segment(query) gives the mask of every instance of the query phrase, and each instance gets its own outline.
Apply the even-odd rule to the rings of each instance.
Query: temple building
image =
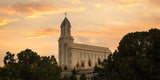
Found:
[[[69,21],[66,16],[65,17],[60,27],[61,29],[61,33],[58,41],[59,43],[59,65],[65,67],[63,66],[67,66],[69,68],[74,68],[74,67],[86,69],[91,68],[93,68],[95,65],[96,64],[98,65],[99,64],[104,60],[102,59],[106,59],[111,52],[109,49],[110,48],[97,46],[92,45],[82,44],[74,43],[74,39],[71,35],[71,25]]]

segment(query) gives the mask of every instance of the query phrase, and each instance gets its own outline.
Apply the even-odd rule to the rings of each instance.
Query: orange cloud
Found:
[[[104,32],[90,31],[73,31],[73,36],[88,36],[101,37],[111,37],[113,36]]]
[[[43,28],[39,30],[32,31],[28,31],[26,32],[32,35],[30,35],[25,37],[25,39],[36,39],[43,38],[51,36],[53,37],[54,36],[58,36],[59,32],[59,30],[58,29],[53,27],[48,27],[50,28]]]
[[[0,19],[0,25],[5,25],[9,23],[10,22],[18,21],[20,19]]]
[[[39,30],[31,31],[27,31],[26,33],[31,35],[26,36],[25,39],[36,39],[50,37],[55,37],[53,36],[59,37],[60,36],[60,32],[59,34],[60,30],[59,29],[52,27],[48,27],[50,28],[44,28]],[[75,36],[83,36],[98,37],[116,37],[120,35],[115,36],[114,34],[110,33],[110,34],[106,32],[102,32],[92,31],[72,31],[72,35]],[[93,40],[92,41],[93,43]]]
[[[42,15],[49,14],[55,14],[67,12],[76,12],[85,10],[85,8],[77,8],[67,7],[69,8],[63,7],[57,7],[52,4],[46,4],[48,3],[43,4],[41,3],[37,3],[31,2],[33,3],[19,4],[15,4],[12,6],[6,8],[2,8],[0,9],[0,13],[5,14],[13,15],[14,14],[18,15],[22,15],[28,18],[34,18],[38,17]]]

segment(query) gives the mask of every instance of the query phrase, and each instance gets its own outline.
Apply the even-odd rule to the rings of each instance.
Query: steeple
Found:
[[[65,14],[65,17],[67,17],[67,13],[63,13]]]
[[[60,35],[58,42],[59,40],[59,64],[62,66],[66,66],[64,65],[70,66],[66,64],[70,64],[67,62],[69,62],[69,58],[67,56],[70,54],[68,50],[69,48],[69,46],[71,46],[74,40],[72,36],[71,35],[71,25],[68,19],[67,20],[67,15],[65,12],[65,17],[60,27],[61,27],[61,37]]]
[[[67,18],[66,16],[61,25],[61,27],[67,26],[65,27],[71,27],[71,25],[68,19]]]
[[[61,25],[61,37],[66,37],[69,36],[67,37],[71,36],[71,25],[68,19],[67,18],[67,13],[65,13],[65,17]]]

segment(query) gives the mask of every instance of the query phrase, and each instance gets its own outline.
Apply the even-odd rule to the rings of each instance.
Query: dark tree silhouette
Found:
[[[27,49],[23,51],[22,51],[19,53],[17,55],[18,58],[17,61],[15,61],[14,56],[14,54],[12,54],[9,52],[7,52],[5,57],[4,59],[5,67],[0,68],[0,80],[45,80],[47,77],[47,80],[59,80],[60,78],[61,69],[58,65],[56,60],[54,56],[48,56],[48,57],[46,56],[40,57],[37,53],[32,51],[33,50]]]
[[[4,58],[4,64],[6,65],[13,64],[16,60],[14,58],[15,55],[9,52],[7,52],[5,57]]]
[[[64,69],[64,70],[68,70],[67,66],[65,64]]]
[[[81,74],[80,79],[81,80],[87,80],[86,75],[85,74]]]
[[[147,32],[138,32],[130,33],[124,36],[120,42],[117,50],[112,54],[108,56],[108,60],[105,60],[104,64],[103,64],[107,80],[160,80],[160,59],[160,30],[158,29],[151,29]]]

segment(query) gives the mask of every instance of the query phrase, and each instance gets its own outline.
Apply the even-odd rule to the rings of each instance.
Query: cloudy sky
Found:
[[[160,0],[0,0],[0,65],[3,66],[3,59],[7,51],[16,54],[23,50],[27,48],[31,49],[36,52],[42,56],[54,55],[58,58],[58,45],[57,41],[60,35],[59,30],[60,32],[60,25],[64,18],[64,13],[67,12],[67,16],[71,23],[72,27],[72,36],[74,36],[75,41],[73,42],[80,43],[85,43],[85,44],[101,46],[105,47],[109,47],[112,52],[117,48],[119,42],[124,35],[130,32],[141,31],[146,31],[152,28],[156,28],[160,29]]]

